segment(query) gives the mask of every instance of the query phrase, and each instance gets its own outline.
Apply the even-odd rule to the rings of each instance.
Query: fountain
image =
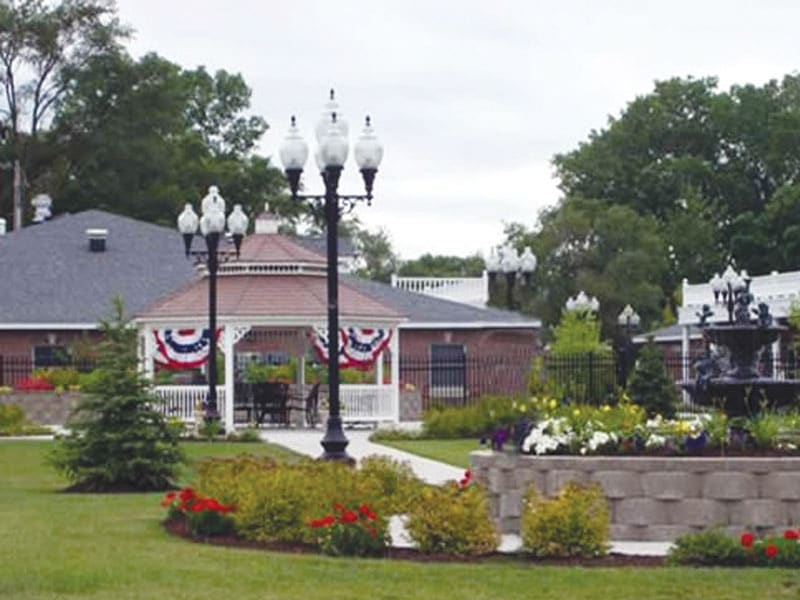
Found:
[[[745,271],[738,275],[729,264],[722,277],[715,275],[711,282],[716,305],[721,295],[728,312],[728,323],[708,323],[709,318],[714,314],[709,305],[704,305],[697,315],[707,343],[713,345],[714,351],[708,350],[704,358],[695,364],[696,377],[695,381],[684,381],[679,385],[687,390],[696,404],[720,406],[729,416],[751,415],[758,412],[764,403],[772,409],[795,404],[800,388],[800,380],[761,376],[756,368],[757,358],[764,348],[778,340],[780,335],[789,328],[774,323],[766,303],[759,303],[757,308],[751,308],[754,298],[750,291],[750,279]]]

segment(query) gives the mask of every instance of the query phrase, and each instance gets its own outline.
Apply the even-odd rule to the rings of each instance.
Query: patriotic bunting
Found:
[[[167,329],[154,331],[156,346],[155,360],[170,370],[189,369],[199,367],[207,361],[209,353],[209,329],[181,329],[177,330]],[[222,329],[218,328],[215,338],[218,338]]]
[[[390,342],[392,331],[383,329],[362,329],[354,327],[339,330],[339,365],[344,368],[355,368],[366,369],[372,366],[377,358]],[[328,329],[314,328],[310,335],[311,344],[322,363],[328,363]]]

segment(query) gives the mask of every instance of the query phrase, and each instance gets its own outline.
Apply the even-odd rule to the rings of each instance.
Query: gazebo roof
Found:
[[[257,223],[256,233],[245,238],[239,258],[220,265],[217,282],[217,313],[220,324],[227,321],[254,325],[323,326],[327,321],[327,293],[326,260],[289,238],[270,230],[266,233],[258,227],[263,223]],[[205,276],[182,287],[153,304],[137,315],[138,322],[181,324],[197,324],[208,319],[208,282]],[[342,326],[353,325],[365,326],[395,324],[405,320],[405,316],[393,308],[340,279],[339,286],[339,313]]]

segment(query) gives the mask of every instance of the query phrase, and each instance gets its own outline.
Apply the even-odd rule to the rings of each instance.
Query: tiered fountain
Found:
[[[763,349],[777,340],[787,327],[774,324],[767,305],[761,302],[756,308],[750,306],[754,299],[750,291],[750,279],[745,271],[738,275],[729,264],[721,278],[718,274],[710,281],[717,305],[721,296],[728,313],[728,323],[708,323],[708,319],[714,314],[709,305],[704,305],[702,312],[698,314],[705,339],[715,347],[716,353],[709,351],[704,359],[695,364],[696,380],[681,382],[681,386],[690,393],[693,401],[699,405],[718,405],[730,416],[756,414],[763,404],[773,408],[795,404],[800,393],[800,380],[760,376],[756,368],[756,362]],[[727,366],[724,359],[727,353]]]

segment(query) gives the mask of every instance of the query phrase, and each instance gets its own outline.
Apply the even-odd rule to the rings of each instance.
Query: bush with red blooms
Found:
[[[386,520],[382,518],[364,503],[354,510],[338,503],[333,505],[333,512],[310,522],[309,526],[317,532],[317,538],[320,549],[323,553],[333,556],[380,556],[388,545],[389,539]]]
[[[741,546],[746,552],[748,564],[752,564],[760,566],[791,567],[800,567],[800,529],[787,529],[780,535],[770,535],[760,539],[749,532],[742,533],[740,540]]]
[[[54,390],[55,386],[51,382],[44,378],[31,376],[23,379],[14,385],[15,391],[47,391]]]
[[[168,492],[161,501],[161,506],[167,509],[169,518],[185,518],[188,529],[192,535],[205,536],[226,535],[233,532],[234,526],[230,514],[234,509],[233,504],[222,504],[216,499],[199,495],[189,486],[179,491]]]

